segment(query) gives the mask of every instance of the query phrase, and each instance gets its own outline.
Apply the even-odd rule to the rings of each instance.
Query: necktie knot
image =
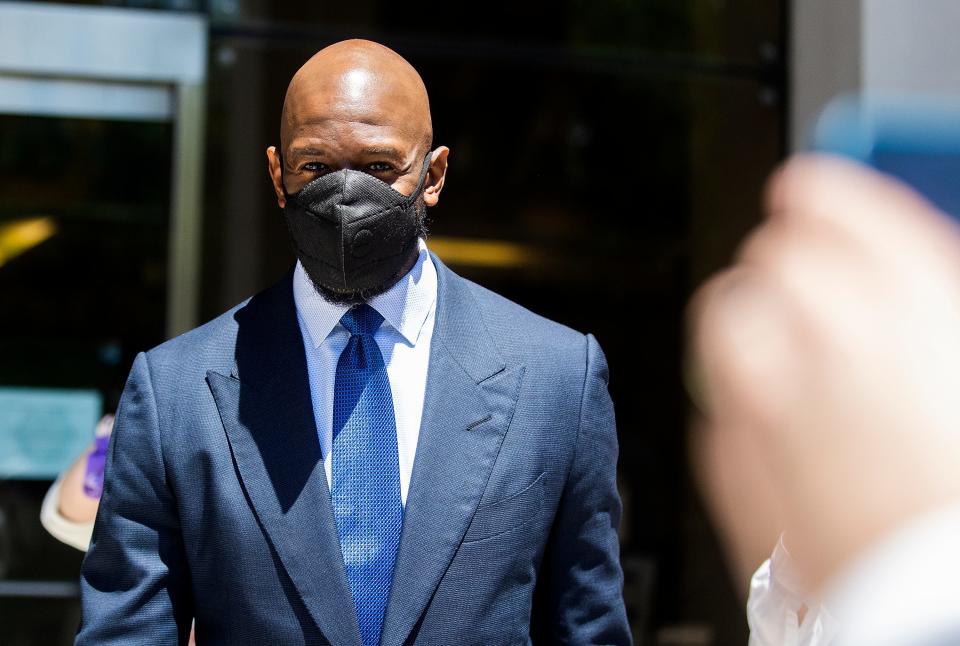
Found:
[[[382,315],[369,305],[364,303],[356,306],[347,311],[340,320],[341,324],[353,335],[372,335],[380,326],[384,319]]]

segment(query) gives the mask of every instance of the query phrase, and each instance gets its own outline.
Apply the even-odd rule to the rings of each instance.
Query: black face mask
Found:
[[[307,274],[321,293],[333,300],[359,300],[389,288],[409,265],[418,252],[417,239],[423,232],[424,207],[421,196],[430,164],[429,154],[424,163],[417,186],[410,196],[405,196],[382,181],[366,173],[347,169],[329,173],[310,182],[298,192],[287,197],[284,213],[297,255]]]

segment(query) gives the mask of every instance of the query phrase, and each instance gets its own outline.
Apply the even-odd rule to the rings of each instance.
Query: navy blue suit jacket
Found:
[[[137,357],[123,396],[108,455],[106,481],[92,543],[82,568],[82,620],[76,643],[83,645],[185,644],[193,617],[200,645],[313,644],[360,646],[359,632],[342,561],[313,414],[303,347],[289,277],[207,324]],[[623,603],[617,532],[621,509],[614,479],[618,448],[605,359],[595,340],[542,318],[462,278],[437,262],[439,276],[437,309],[422,424],[381,643],[450,646],[544,643],[625,644],[631,642]]]

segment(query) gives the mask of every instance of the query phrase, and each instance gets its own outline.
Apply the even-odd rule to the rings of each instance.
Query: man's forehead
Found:
[[[332,117],[316,117],[290,124],[287,145],[291,154],[306,151],[314,151],[320,149],[330,151],[343,148],[372,150],[381,149],[407,150],[419,144],[423,137],[422,129],[411,127],[410,123],[400,120],[358,119],[347,119]]]
[[[396,102],[383,100],[375,97],[362,101],[343,101],[336,97],[318,95],[313,101],[305,101],[288,112],[286,122],[288,127],[294,128],[364,126],[375,128],[395,128],[401,130],[421,130],[425,124],[425,120],[408,107]]]
[[[327,135],[356,134],[418,140],[430,129],[429,114],[381,87],[350,85],[345,87],[319,88],[308,94],[300,94],[295,102],[287,106],[284,122],[284,137],[288,142],[305,134],[321,132]]]

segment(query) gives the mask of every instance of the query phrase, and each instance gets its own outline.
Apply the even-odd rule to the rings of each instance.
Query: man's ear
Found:
[[[284,189],[282,171],[282,162],[280,154],[275,146],[269,146],[266,150],[268,165],[268,171],[277,199],[278,206],[282,209],[286,204],[286,197]]]
[[[429,171],[423,194],[424,203],[429,207],[435,206],[438,202],[440,193],[443,187],[448,166],[448,160],[449,150],[446,146],[441,146],[432,151]]]

